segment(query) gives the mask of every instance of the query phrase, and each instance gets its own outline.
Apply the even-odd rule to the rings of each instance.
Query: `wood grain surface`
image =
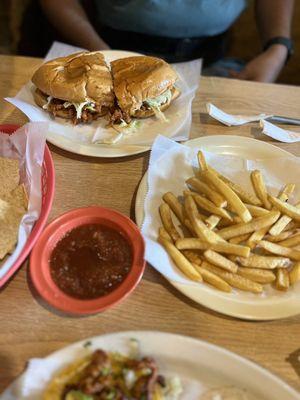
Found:
[[[123,330],[157,330],[189,335],[229,349],[260,364],[279,376],[300,391],[300,367],[297,357],[300,353],[300,316],[278,321],[264,322],[247,322],[221,315],[207,309],[186,298],[174,289],[162,276],[149,266],[140,285],[126,301],[104,313],[88,317],[76,318],[63,315],[47,306],[36,296],[28,278],[28,266],[27,261],[1,292],[0,303],[0,393],[24,368],[27,360],[32,357],[41,357],[70,343],[90,336]],[[149,153],[116,160],[89,158],[71,154],[50,145],[56,169],[56,192],[49,220],[72,208],[95,204],[112,207],[134,219],[134,209],[135,195],[141,178],[147,168]],[[209,101],[229,112],[248,113],[264,112],[296,117],[300,115],[300,88],[280,85],[262,84],[217,78],[202,78],[198,92],[193,104],[193,121],[191,137],[221,134],[243,135],[270,142],[296,155],[300,156],[300,144],[280,144],[261,134],[255,123],[242,127],[225,127],[207,117],[204,104]],[[0,56],[0,122],[23,124],[28,120],[24,115],[1,98],[15,95],[24,83],[28,81],[41,60],[31,58]]]

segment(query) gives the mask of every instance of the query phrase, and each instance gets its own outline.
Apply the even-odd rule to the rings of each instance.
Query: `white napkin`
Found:
[[[213,118],[224,124],[228,126],[236,126],[245,124],[250,122],[254,122],[271,117],[271,115],[264,114],[254,115],[237,115],[229,114],[216,107],[216,106],[211,103],[207,103],[206,106],[208,114]]]
[[[79,144],[83,143],[98,146],[104,143],[114,145],[115,148],[126,145],[145,146],[150,146],[159,133],[179,141],[186,140],[189,138],[189,134],[192,116],[191,107],[192,101],[198,88],[201,69],[201,60],[195,60],[187,63],[172,64],[174,68],[177,72],[180,79],[176,84],[181,91],[181,95],[164,113],[169,122],[160,121],[154,118],[150,118],[140,121],[140,125],[138,129],[131,134],[121,134],[113,129],[108,129],[109,141],[103,131],[106,130],[107,121],[103,119],[96,120],[91,124],[85,125],[81,124],[74,126],[66,120],[61,118],[52,119],[49,114],[36,105],[33,98],[34,85],[30,82],[25,85],[14,98],[7,98],[5,99],[24,112],[31,121],[45,121],[49,123],[49,128],[48,135],[56,138],[56,142],[61,136]],[[51,47],[47,55],[45,60],[53,59],[59,56],[63,56],[83,50],[77,47],[70,46],[66,44],[55,42]],[[110,59],[117,54],[117,58],[124,57],[124,52],[108,51],[107,56]],[[98,127],[100,127],[101,134],[96,133]]]
[[[276,140],[287,143],[292,143],[300,141],[300,132],[295,132],[283,129],[267,121],[261,120],[260,125],[264,134],[271,137]]]
[[[158,230],[161,225],[159,213],[159,206],[162,201],[162,195],[170,190],[177,196],[182,196],[183,191],[187,188],[185,181],[194,174],[195,170],[198,166],[197,159],[197,153],[199,149],[193,149],[175,142],[160,135],[155,141],[152,148],[148,173],[148,191],[145,199],[144,208],[145,216],[141,230],[146,242],[146,259],[150,264],[167,278],[176,282],[193,285],[200,285],[189,280],[178,270],[161,245],[157,243]],[[300,160],[296,158],[277,158],[258,160],[248,160],[239,157],[215,154],[204,151],[205,156],[209,164],[230,179],[244,187],[248,191],[253,193],[248,171],[260,169],[265,179],[269,192],[274,195],[288,182],[294,182],[297,186],[294,195],[291,199],[292,202],[300,198]]]
[[[44,123],[28,123],[19,129],[12,135],[0,134],[0,156],[18,159],[20,166],[20,181],[25,184],[26,190],[29,197],[28,211],[23,217],[19,228],[18,241],[16,248],[10,256],[4,258],[4,261],[0,262],[0,279],[6,274],[20,255],[24,247],[34,225],[40,214],[42,197],[41,192],[41,174],[46,138],[45,133],[49,127]]]

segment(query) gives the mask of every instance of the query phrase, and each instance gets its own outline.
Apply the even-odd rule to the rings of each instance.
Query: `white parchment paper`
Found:
[[[101,141],[111,140],[111,145],[115,148],[121,147],[127,145],[133,145],[142,147],[151,145],[158,134],[161,134],[179,141],[188,139],[192,119],[191,104],[199,84],[201,68],[201,60],[196,60],[186,63],[172,64],[179,76],[179,80],[175,85],[180,89],[181,94],[164,113],[169,122],[159,121],[154,117],[139,121],[140,125],[136,132],[129,135],[124,133],[121,137],[113,128],[106,129],[107,121],[102,118],[88,125],[80,124],[75,126],[66,120],[61,118],[54,119],[46,112],[35,104],[33,97],[34,86],[30,81],[25,85],[14,98],[7,98],[5,99],[21,110],[32,121],[44,121],[49,123],[49,134],[57,136],[61,136],[79,145],[83,143],[95,146],[102,146]],[[67,55],[83,49],[56,42],[54,43],[46,57],[47,61],[54,58]],[[126,56],[125,52],[114,51],[104,52],[104,54],[109,61]]]
[[[243,125],[252,122],[257,122],[263,119],[265,119],[271,117],[271,115],[264,114],[252,115],[247,115],[229,114],[225,112],[211,103],[207,103],[206,106],[208,114],[213,118],[217,120],[225,125],[230,126],[234,126]]]
[[[191,282],[178,270],[162,246],[157,243],[158,230],[161,225],[159,210],[163,194],[169,191],[173,192],[176,196],[182,196],[183,190],[187,188],[185,181],[194,174],[195,168],[197,168],[197,153],[199,149],[193,149],[177,143],[160,135],[153,144],[148,172],[148,191],[145,199],[144,208],[145,217],[142,227],[142,233],[146,241],[146,260],[155,268],[168,279],[180,283],[199,286],[199,283]],[[298,185],[291,199],[292,203],[300,198],[300,160],[294,157],[288,158],[276,158],[257,160],[249,160],[232,156],[219,155],[203,151],[209,164],[214,168],[230,179],[244,187],[248,192],[253,192],[248,172],[255,169],[260,169],[264,176],[268,191],[273,195],[277,195],[279,190],[287,183],[292,182]],[[235,291],[235,295],[245,296],[245,293]],[[268,293],[277,293],[274,289],[268,288]],[[179,224],[175,217],[174,221]],[[291,288],[289,293],[295,289]],[[296,285],[298,291],[300,287]],[[248,296],[258,296],[250,294]]]
[[[42,195],[41,194],[41,175],[46,139],[46,133],[48,128],[47,123],[28,123],[19,129],[12,135],[8,135],[0,132],[0,156],[3,157],[18,159],[20,167],[20,184],[24,182],[29,200],[28,211],[23,217],[19,228],[18,241],[15,251],[11,255],[4,258],[0,265],[0,278],[2,278],[10,269],[19,256],[23,249],[29,236],[34,224],[39,217],[41,208]]]
[[[299,142],[300,140],[300,131],[298,132],[287,130],[279,127],[267,121],[261,120],[260,125],[262,129],[262,133],[276,140],[286,143],[292,143]]]

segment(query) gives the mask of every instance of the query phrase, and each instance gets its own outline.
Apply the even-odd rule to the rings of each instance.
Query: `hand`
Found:
[[[230,71],[230,76],[237,79],[246,80],[256,81],[261,82],[275,82],[279,74],[285,63],[286,58],[287,54],[287,50],[285,46],[275,44],[261,54],[250,61],[241,72]]]

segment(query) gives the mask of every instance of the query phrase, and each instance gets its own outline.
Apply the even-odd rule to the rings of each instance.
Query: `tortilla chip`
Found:
[[[0,157],[0,197],[4,194],[8,193],[15,189],[18,186],[20,178],[19,173],[19,161],[15,159],[6,158]]]
[[[90,355],[79,361],[78,360],[73,363],[57,373],[47,386],[43,396],[43,400],[61,400],[62,396],[67,385],[76,384],[82,376],[82,373],[86,367],[90,364],[91,358]]]
[[[20,222],[24,214],[24,210],[19,207],[16,207],[1,199],[0,200],[0,259],[3,259],[7,254],[12,252],[14,249],[18,239],[18,234]]]
[[[18,185],[15,189],[8,193],[1,196],[0,197],[1,199],[18,208],[20,208],[25,211],[28,209],[28,198],[24,183],[20,185]]]

